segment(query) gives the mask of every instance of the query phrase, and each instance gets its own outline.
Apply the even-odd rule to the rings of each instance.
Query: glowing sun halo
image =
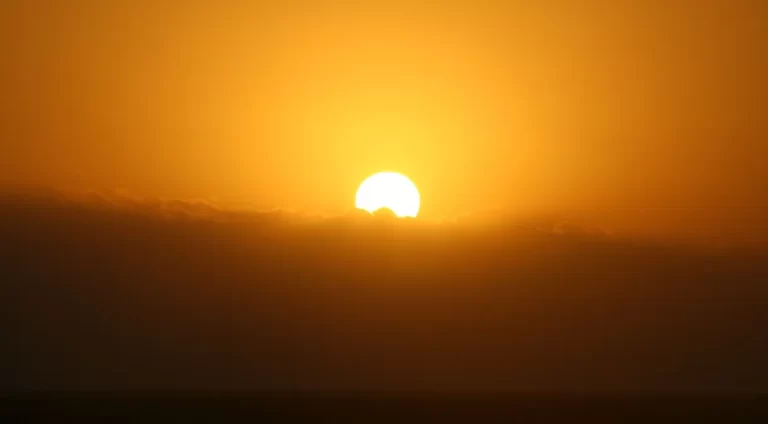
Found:
[[[356,196],[356,207],[367,211],[371,213],[383,207],[390,209],[397,217],[416,217],[420,207],[420,195],[415,185],[407,176],[394,172],[381,172],[368,177],[359,187]]]

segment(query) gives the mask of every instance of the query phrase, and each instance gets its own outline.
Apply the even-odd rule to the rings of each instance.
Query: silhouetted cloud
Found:
[[[262,211],[221,207],[212,202],[150,199],[124,193],[68,193],[45,189],[0,195],[1,270],[4,290],[0,328],[3,334],[2,384],[8,388],[275,388],[495,390],[644,390],[649,389],[768,390],[768,340],[765,335],[768,324],[768,264],[763,249],[706,250],[633,238],[583,222],[554,215],[518,216],[506,211],[478,213],[449,220],[387,219],[357,210],[331,217],[279,210]]]

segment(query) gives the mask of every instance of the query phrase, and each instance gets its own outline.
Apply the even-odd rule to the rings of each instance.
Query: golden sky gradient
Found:
[[[630,408],[620,393],[655,401],[635,403],[653,416],[696,409],[685,399],[654,395],[701,394],[706,416],[752,411],[768,391],[768,65],[768,0],[457,0],[453,1],[385,0],[0,0],[0,377],[0,390],[21,395],[65,393],[192,391],[308,394],[295,405],[271,403],[286,412],[327,410],[315,390],[342,393],[474,393],[463,405],[446,396],[442,416],[483,423],[496,393],[534,394],[509,407],[522,412],[543,406],[547,419],[570,405],[591,418]],[[424,421],[434,417],[420,400],[392,407],[376,403],[335,403],[348,422],[365,405],[388,422],[398,410]],[[369,176],[384,171],[403,173],[418,187],[418,196],[386,198],[391,211],[380,211],[379,195],[408,182],[387,173],[361,189],[359,206],[375,213],[354,210],[359,185]],[[540,403],[538,394],[611,394],[593,410],[584,396]],[[148,412],[131,401],[125,411],[129,417]],[[68,394],[55,413],[73,410]],[[732,410],[716,405],[735,394]],[[75,402],[90,413],[106,411]]]
[[[551,2],[461,1],[437,3],[383,2],[75,1],[5,0],[0,5],[0,114],[0,179],[2,183],[118,188],[148,195],[239,199],[266,206],[341,211],[353,207],[356,188],[367,175],[390,169],[408,175],[421,190],[423,216],[437,216],[492,207],[527,209],[590,208],[750,208],[767,206],[768,108],[768,5],[759,1],[567,1]]]

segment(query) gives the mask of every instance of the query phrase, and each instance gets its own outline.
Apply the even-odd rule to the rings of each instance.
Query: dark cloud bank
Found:
[[[372,217],[358,211],[333,218],[281,211],[255,212],[223,208],[206,202],[171,202],[92,194],[75,197],[49,192],[3,194],[0,204],[3,357],[1,363],[3,388],[218,389],[313,389],[577,391],[768,390],[768,261],[760,248],[704,249],[636,238],[552,218],[513,219],[501,213],[442,222]]]

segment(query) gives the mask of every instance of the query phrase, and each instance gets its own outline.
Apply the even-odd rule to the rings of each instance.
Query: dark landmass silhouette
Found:
[[[382,207],[374,211],[372,215],[379,218],[390,219],[396,219],[397,215],[390,209],[386,207]]]
[[[4,195],[0,201],[1,271],[0,324],[4,345],[0,370],[3,389],[398,390],[454,392],[508,391],[513,392],[765,392],[768,388],[768,260],[762,249],[709,250],[626,238],[590,227],[543,219],[515,222],[500,218],[439,223],[397,219],[387,223],[359,210],[337,217],[320,217],[277,210],[264,212],[227,211],[206,202],[137,201],[99,196],[74,200],[51,193]]]

